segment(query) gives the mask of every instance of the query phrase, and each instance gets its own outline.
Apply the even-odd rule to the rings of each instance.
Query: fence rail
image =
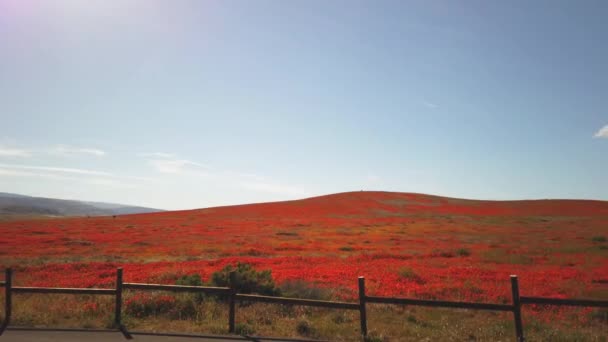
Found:
[[[135,283],[124,283],[122,287],[126,289],[145,290],[165,291],[180,292],[190,292],[199,293],[227,295],[230,293],[230,288],[226,287],[214,287],[198,286],[176,285],[153,284]]]
[[[12,293],[32,293],[55,294],[81,294],[104,295],[116,295],[116,290],[112,289],[85,288],[59,288],[37,287],[12,287]]]
[[[589,307],[608,308],[608,301],[593,300],[573,299],[557,299],[553,298],[531,297],[525,297],[523,296],[519,298],[523,304],[536,304],[547,305],[570,306]]]
[[[236,301],[262,302],[286,305],[296,305],[351,310],[359,310],[361,333],[363,338],[367,336],[367,303],[375,303],[450,308],[512,312],[515,325],[515,335],[517,342],[525,341],[521,313],[521,306],[527,304],[608,308],[608,301],[577,299],[567,299],[520,296],[517,275],[510,276],[512,292],[512,304],[504,304],[464,302],[369,296],[365,292],[365,277],[358,277],[359,297],[359,302],[355,303],[269,296],[245,294],[238,294],[236,288],[236,276],[233,271],[230,275],[230,287],[191,286],[136,283],[124,283],[122,268],[117,268],[116,279],[116,285],[115,289],[95,288],[60,288],[38,287],[12,287],[12,269],[5,269],[5,280],[0,282],[0,287],[5,287],[5,315],[4,320],[0,326],[0,336],[10,324],[12,313],[12,300],[13,294],[25,293],[38,294],[76,294],[99,295],[115,295],[115,313],[114,324],[127,340],[133,338],[122,322],[122,294],[124,289],[134,290],[184,292],[203,293],[228,297],[229,312],[228,333],[235,334]]]
[[[512,305],[481,303],[471,302],[456,302],[432,300],[424,300],[405,298],[395,298],[383,297],[367,296],[365,300],[369,303],[378,303],[402,305],[426,306],[429,307],[456,308],[497,311],[513,311],[513,305]]]
[[[244,301],[264,302],[269,303],[275,303],[287,305],[296,305],[318,307],[332,308],[339,309],[344,309],[359,310],[359,304],[355,303],[328,301],[306,299],[292,298],[283,297],[267,296],[244,294],[237,294],[235,298]]]

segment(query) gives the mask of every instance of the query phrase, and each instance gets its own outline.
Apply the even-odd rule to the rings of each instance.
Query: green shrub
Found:
[[[280,287],[280,291],[283,296],[294,298],[299,298],[321,300],[330,300],[332,296],[330,290],[316,287],[312,284],[306,281],[302,280],[293,280],[291,281],[285,281]]]
[[[159,315],[168,313],[175,305],[175,297],[167,295],[159,295],[155,296],[139,294],[130,298],[125,301],[125,310],[128,315],[140,318]]]
[[[604,236],[594,236],[593,238],[592,236],[592,241],[595,242],[606,242],[607,240],[608,239]]]
[[[306,337],[310,337],[315,338],[318,334],[315,328],[312,326],[311,322],[306,319],[302,319],[297,322],[296,326],[296,330],[299,335]]]
[[[192,274],[190,275],[186,275],[179,277],[176,281],[176,285],[197,286],[202,286],[203,282],[199,274]]]
[[[424,281],[412,268],[408,267],[402,267],[399,271],[398,273],[401,278],[418,283],[422,284]]]
[[[270,270],[257,271],[249,264],[239,262],[236,266],[228,265],[219,271],[213,273],[211,277],[211,285],[222,287],[230,287],[230,273],[234,271],[235,273],[235,287],[237,292],[247,294],[255,293],[263,295],[279,295],[280,291],[276,286],[271,274]]]
[[[277,232],[276,235],[281,236],[298,236],[300,235],[296,232],[291,232],[283,231],[279,231],[281,232]]]
[[[190,275],[184,275],[180,277],[176,280],[176,285],[195,286],[202,286],[203,282],[201,276],[198,274],[194,274]],[[202,302],[203,301],[205,297],[204,293],[195,293],[189,296],[188,296],[198,303]]]
[[[459,248],[456,252],[457,255],[460,256],[470,256],[471,254],[470,250],[466,248]]]
[[[432,256],[435,257],[451,258],[454,257],[454,252],[445,250],[435,250],[432,252]]]
[[[353,251],[354,249],[353,247],[349,246],[342,246],[344,247],[340,247],[339,250],[344,251]]]

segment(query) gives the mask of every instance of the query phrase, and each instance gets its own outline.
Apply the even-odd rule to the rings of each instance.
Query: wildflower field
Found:
[[[65,287],[113,287],[116,267],[124,267],[124,281],[173,284],[185,276],[198,275],[204,283],[218,270],[238,262],[250,264],[256,270],[271,270],[276,286],[310,290],[325,299],[355,300],[357,296],[357,276],[365,276],[369,295],[500,303],[511,302],[509,274],[519,275],[521,295],[608,300],[608,202],[572,200],[498,201],[474,201],[407,193],[373,192],[351,192],[292,201],[111,217],[61,218],[0,222],[0,266],[15,268],[14,285]],[[403,337],[455,340],[511,340],[514,336],[508,314],[382,306],[371,308],[370,327],[381,340],[399,340]],[[241,329],[261,333],[349,340],[358,337],[355,313],[338,313],[314,309],[283,309],[261,304],[242,307]],[[132,293],[126,308],[132,324],[153,330],[180,330],[220,333],[226,330],[222,303],[206,300],[175,309],[185,299],[174,295]],[[15,298],[15,321],[24,325],[57,324],[97,326],[110,321],[111,300],[90,298],[57,299],[32,296]],[[566,339],[607,341],[608,318],[606,310],[533,307],[524,310],[524,320],[540,340],[553,336]],[[153,315],[135,314],[148,301],[154,301]],[[273,318],[263,322],[258,321],[259,309]],[[61,314],[56,317],[51,314],[55,308]]]

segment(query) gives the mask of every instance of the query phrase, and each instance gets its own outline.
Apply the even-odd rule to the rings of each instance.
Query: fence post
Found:
[[[235,312],[236,278],[236,272],[232,271],[229,275],[230,282],[229,285],[230,289],[229,302],[229,333],[235,333]]]
[[[368,333],[367,328],[366,304],[365,283],[365,279],[363,276],[359,276],[358,279],[359,294],[360,314],[360,319],[361,333],[363,338],[365,339]]]
[[[524,342],[525,340],[523,332],[523,326],[521,316],[521,306],[519,290],[518,279],[517,275],[510,275],[512,291],[513,307],[514,320],[516,332],[516,340],[519,342]]]
[[[0,336],[5,331],[10,322],[11,317],[12,313],[12,269],[8,267],[5,271],[5,316],[4,321],[0,327]]]
[[[122,315],[122,303],[123,281],[123,268],[117,268],[116,279],[116,290],[115,313],[115,325],[121,332],[126,339],[132,339],[132,337],[123,325],[121,317]]]

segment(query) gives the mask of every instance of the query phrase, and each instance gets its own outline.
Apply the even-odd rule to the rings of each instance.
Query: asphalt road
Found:
[[[120,332],[104,332],[62,331],[40,331],[18,330],[7,330],[0,338],[0,342],[80,342],[84,341],[89,342],[123,342],[127,341]],[[262,339],[251,339],[243,337],[223,337],[219,336],[199,337],[154,336],[142,335],[134,335],[131,341],[154,342],[217,342],[250,341],[283,341],[288,342],[294,340]]]

